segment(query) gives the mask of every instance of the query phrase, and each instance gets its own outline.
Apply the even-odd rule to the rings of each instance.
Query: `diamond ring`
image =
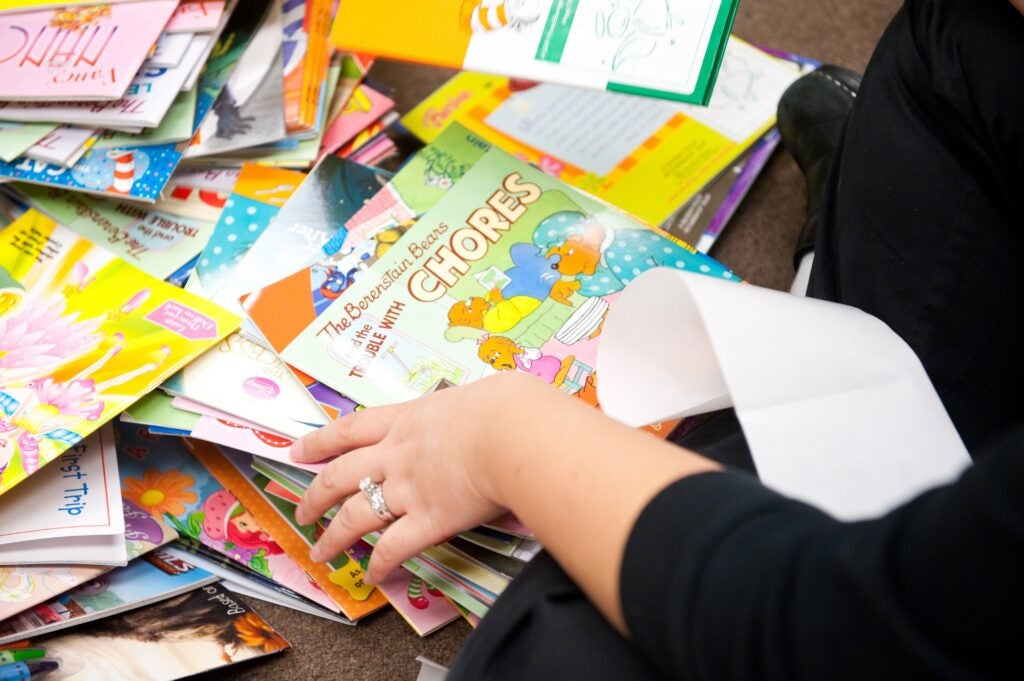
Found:
[[[388,523],[394,522],[396,518],[391,512],[384,500],[382,488],[381,484],[374,482],[371,477],[363,477],[359,483],[359,488],[366,497],[375,515],[381,520]]]

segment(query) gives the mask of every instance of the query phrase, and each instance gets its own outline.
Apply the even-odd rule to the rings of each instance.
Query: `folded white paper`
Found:
[[[843,520],[876,517],[931,488],[956,479],[970,463],[970,458],[922,366],[912,350],[880,320],[851,307],[669,269],[655,269],[634,280],[614,304],[603,329],[597,364],[599,399],[604,412],[632,426],[734,406],[762,482],[777,491],[812,504]]]

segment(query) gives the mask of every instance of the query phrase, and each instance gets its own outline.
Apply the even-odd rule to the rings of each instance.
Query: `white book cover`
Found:
[[[127,561],[124,537],[125,527],[112,426],[107,424],[77,445],[68,449],[51,465],[44,468],[25,483],[7,492],[0,510],[0,565],[58,563],[121,564]]]

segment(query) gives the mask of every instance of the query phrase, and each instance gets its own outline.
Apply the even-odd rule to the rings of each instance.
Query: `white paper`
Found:
[[[605,322],[598,358],[598,391],[603,411],[632,426],[734,406],[762,482],[783,494],[811,503],[843,520],[878,517],[926,490],[957,478],[971,460],[916,355],[902,340],[878,319],[851,307],[668,269],[654,269],[635,280],[620,296]]]

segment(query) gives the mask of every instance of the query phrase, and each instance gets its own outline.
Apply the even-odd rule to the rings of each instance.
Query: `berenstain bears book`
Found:
[[[553,178],[493,147],[371,268],[282,350],[281,359],[368,407],[414,399],[442,387],[468,383],[498,371],[523,371],[593,404],[598,379],[594,372],[598,340],[606,313],[622,289],[643,272],[656,267],[675,267],[735,281],[735,275],[716,261],[581,194]]]
[[[454,0],[450,2],[423,2],[419,0],[341,0],[331,36],[337,49],[454,68],[501,74],[520,78],[704,104],[710,98],[739,0]]]
[[[99,427],[237,327],[240,320],[216,306],[144,273],[32,209],[0,232],[0,494],[7,491]]]

